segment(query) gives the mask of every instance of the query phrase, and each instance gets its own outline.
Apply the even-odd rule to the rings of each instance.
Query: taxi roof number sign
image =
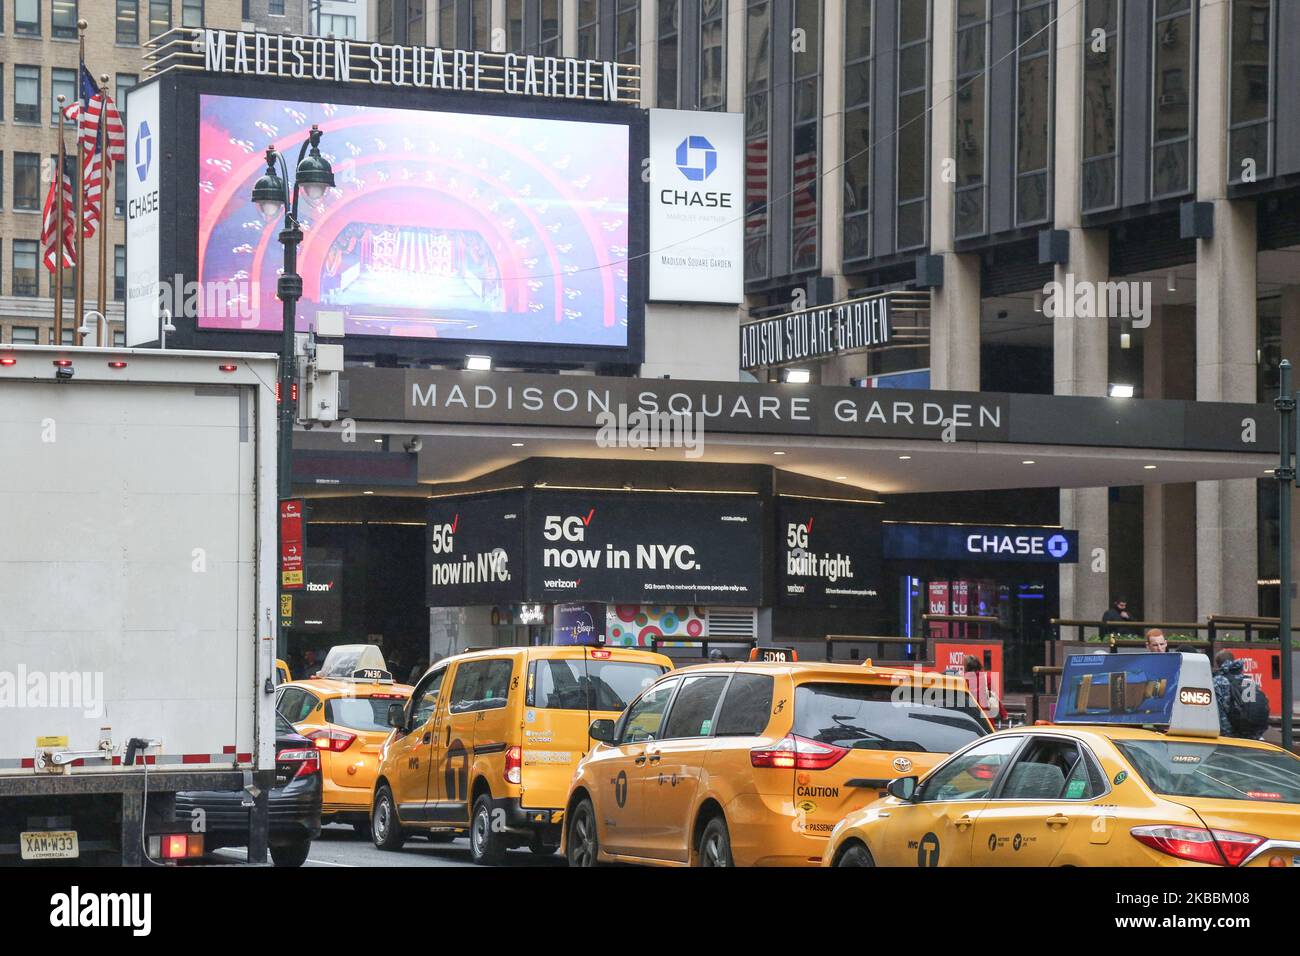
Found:
[[[350,679],[368,682],[383,682],[392,680],[382,652],[378,646],[367,644],[353,644],[351,645],[338,645],[330,649],[320,672],[320,677],[338,679]]]
[[[1219,732],[1218,712],[1209,659],[1203,654],[1164,653],[1160,654],[1124,654],[1076,655],[1068,658],[1061,677],[1061,689],[1054,720],[1061,724],[1107,724],[1131,726],[1159,726],[1174,734],[1216,737]]]

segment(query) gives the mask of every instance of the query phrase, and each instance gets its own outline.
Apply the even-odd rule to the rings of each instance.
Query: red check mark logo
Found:
[[[591,521],[594,516],[595,510],[596,509],[592,508],[586,517],[582,519],[584,526],[589,526]]]
[[[454,517],[451,527],[453,534],[456,532],[458,526],[459,516],[457,513]]]
[[[810,517],[806,524],[808,533],[812,533],[814,518]]]

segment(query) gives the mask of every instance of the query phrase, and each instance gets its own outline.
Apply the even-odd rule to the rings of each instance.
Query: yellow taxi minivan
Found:
[[[278,685],[275,708],[302,735],[310,739],[320,755],[322,779],[322,822],[351,824],[359,836],[370,837],[370,806],[380,751],[389,734],[387,719],[389,704],[403,702],[411,695],[411,686],[394,682],[379,648],[373,645],[340,645],[331,649],[317,676]]]
[[[598,744],[580,765],[565,803],[565,849],[570,865],[587,866],[607,861],[700,866],[818,865],[831,829],[848,813],[876,799],[894,777],[930,769],[950,754],[993,730],[962,678],[910,670],[833,663],[765,662],[755,661],[699,665],[671,672],[646,689],[617,721],[601,719],[589,731]]]
[[[390,735],[382,749],[371,809],[372,842],[382,850],[398,850],[411,834],[468,833],[472,859],[479,864],[500,864],[508,849],[526,846],[539,855],[551,854],[560,846],[563,809],[576,766],[593,746],[588,731],[595,720],[616,718],[634,698],[673,666],[665,655],[630,648],[574,646],[503,647],[467,652],[438,662],[418,681],[407,703],[389,708]]]

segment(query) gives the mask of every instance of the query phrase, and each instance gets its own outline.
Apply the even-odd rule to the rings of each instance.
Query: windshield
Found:
[[[953,695],[950,704],[894,701],[895,686],[864,683],[811,683],[798,686],[795,693],[794,734],[808,739],[848,749],[950,753],[987,734],[988,730],[978,707],[968,694]]]
[[[386,732],[390,729],[387,720],[389,705],[397,701],[392,698],[339,698],[326,701],[325,714],[327,722],[355,730]]]
[[[543,709],[585,710],[622,712],[629,702],[663,673],[663,667],[649,663],[574,659],[540,659],[537,664],[530,705]]]
[[[1114,742],[1148,786],[1157,793],[1170,796],[1219,798],[1272,803],[1300,803],[1300,759],[1284,752],[1222,744],[1146,740]]]

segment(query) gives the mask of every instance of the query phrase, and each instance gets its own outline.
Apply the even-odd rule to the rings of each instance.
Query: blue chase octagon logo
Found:
[[[1046,544],[1046,549],[1051,556],[1058,559],[1064,558],[1067,554],[1069,550],[1069,541],[1064,535],[1056,534],[1049,538]]]
[[[717,168],[717,151],[706,137],[691,135],[682,140],[676,150],[675,158],[676,166],[685,178],[694,182],[701,182],[708,178]]]
[[[152,135],[147,121],[142,121],[138,127],[135,139],[134,152],[135,168],[139,181],[143,183],[147,178],[152,161]]]

